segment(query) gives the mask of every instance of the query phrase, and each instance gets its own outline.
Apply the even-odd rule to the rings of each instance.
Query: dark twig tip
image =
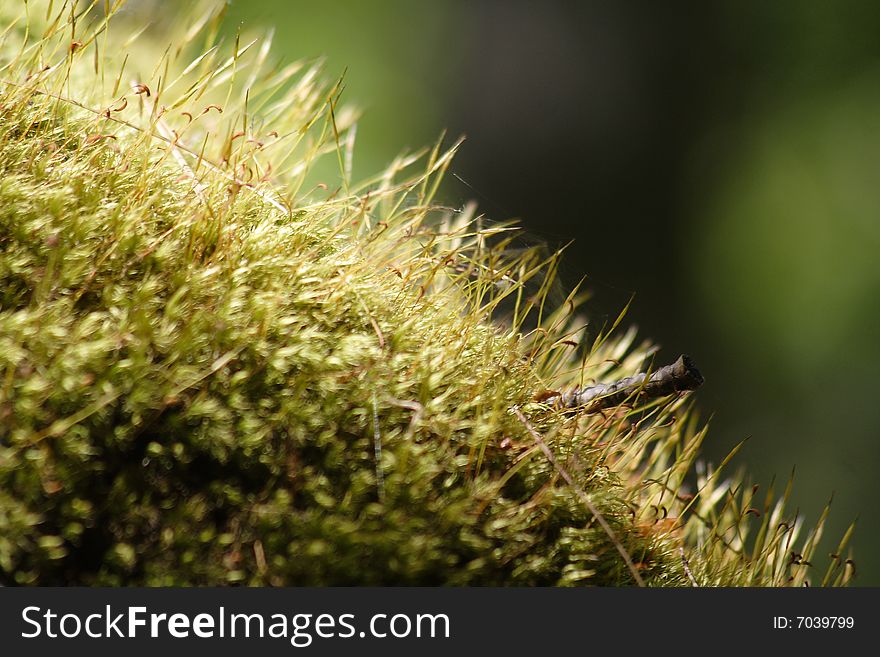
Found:
[[[683,353],[673,365],[676,380],[681,390],[694,390],[699,387],[705,382],[705,378],[699,370],[691,357]]]

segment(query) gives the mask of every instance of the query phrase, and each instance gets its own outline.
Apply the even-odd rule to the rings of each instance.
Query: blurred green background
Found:
[[[752,437],[738,458],[765,487],[776,474],[784,482],[796,465],[795,502],[810,523],[834,491],[826,554],[856,517],[857,583],[880,585],[880,512],[877,508],[880,416],[876,366],[880,359],[880,264],[880,5],[869,1],[807,2],[492,2],[231,0],[227,28],[247,33],[274,28],[277,55],[285,59],[325,56],[329,76],[347,71],[344,98],[363,108],[355,160],[356,177],[377,172],[401,150],[431,143],[443,129],[469,136],[445,188],[445,201],[454,204],[473,199],[493,219],[519,218],[532,233],[555,247],[575,238],[562,270],[569,285],[585,273],[595,296],[586,307],[597,327],[636,295],[629,319],[663,347],[663,361],[687,351],[700,363],[708,382],[700,394],[701,409],[714,417],[705,456],[718,462],[740,439]]]

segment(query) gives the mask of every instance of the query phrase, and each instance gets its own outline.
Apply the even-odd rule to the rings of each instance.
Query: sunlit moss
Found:
[[[102,15],[29,3],[30,21],[5,19],[0,92],[0,584],[351,584],[646,585],[801,584],[811,573],[790,557],[797,524],[768,493],[760,520],[751,488],[701,466],[694,489],[693,464],[703,436],[683,397],[586,416],[540,403],[543,392],[631,374],[649,362],[649,345],[634,347],[632,332],[614,332],[585,345],[575,297],[554,312],[544,302],[558,257],[505,249],[510,227],[485,226],[467,209],[453,213],[437,207],[432,197],[456,147],[403,156],[372,181],[350,180],[352,112],[337,105],[338,86],[324,85],[316,69],[274,66],[263,44],[202,45],[217,23],[211,14],[194,17],[155,66],[118,57],[133,26],[109,24]],[[313,185],[310,165],[325,152],[339,161],[339,177],[330,188]],[[845,581],[851,573],[839,558],[826,581]],[[809,536],[799,558],[812,556]],[[540,445],[554,450],[555,467]],[[752,523],[758,539],[745,539]]]

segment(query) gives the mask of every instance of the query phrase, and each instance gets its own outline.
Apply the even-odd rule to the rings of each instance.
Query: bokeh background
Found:
[[[795,503],[810,522],[835,493],[824,552],[828,553],[851,521],[858,518],[855,546],[859,585],[880,584],[880,434],[880,263],[880,4],[868,1],[619,2],[344,0],[230,0],[228,29],[252,32],[274,28],[277,55],[285,59],[325,56],[328,75],[346,74],[345,99],[363,108],[355,160],[355,176],[376,173],[400,151],[434,142],[442,130],[469,136],[442,194],[453,205],[473,199],[494,220],[518,218],[535,237],[557,247],[574,239],[563,264],[563,278],[572,285],[584,274],[594,295],[586,308],[595,324],[616,316],[634,293],[628,320],[663,347],[663,361],[690,352],[708,379],[698,398],[705,417],[713,416],[705,456],[718,462],[743,438],[751,438],[737,458],[765,488],[776,474],[781,489],[795,466]]]

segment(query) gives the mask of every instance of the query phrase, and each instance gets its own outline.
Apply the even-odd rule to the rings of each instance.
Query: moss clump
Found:
[[[267,51],[236,43],[231,54],[193,52],[193,40],[212,31],[217,17],[205,15],[160,60],[153,78],[128,80],[124,62],[104,58],[122,43],[105,16],[76,13],[66,5],[38,25],[4,16],[0,90],[0,584],[468,584],[571,585],[798,584],[809,575],[788,558],[796,523],[783,524],[783,507],[768,495],[757,541],[745,542],[754,491],[703,471],[691,497],[684,484],[702,437],[681,398],[599,415],[569,414],[536,401],[543,391],[636,372],[651,350],[632,347],[632,332],[581,346],[571,303],[552,313],[543,307],[556,256],[542,263],[536,252],[509,256],[503,228],[482,229],[469,214],[438,211],[431,200],[453,151],[404,156],[378,178],[356,186],[348,179],[351,114],[337,107],[338,88],[321,86],[313,68],[267,68]],[[313,187],[316,158],[324,152],[337,153],[339,189]],[[583,494],[609,524],[608,532],[583,503]],[[828,582],[849,577],[843,566],[829,570]],[[556,467],[543,455],[539,439],[556,453]],[[808,557],[818,534],[813,532],[800,552]],[[560,463],[575,480],[572,487],[560,476]],[[507,323],[491,322],[504,305]]]

